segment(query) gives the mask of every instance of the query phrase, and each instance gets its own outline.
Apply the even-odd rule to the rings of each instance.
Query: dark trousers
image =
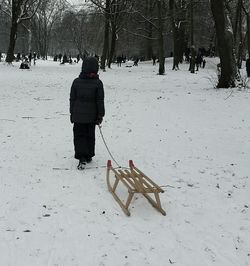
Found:
[[[81,159],[86,158],[84,159],[92,158],[95,154],[95,126],[97,126],[93,123],[74,123],[73,129],[74,137],[75,158],[80,160]]]

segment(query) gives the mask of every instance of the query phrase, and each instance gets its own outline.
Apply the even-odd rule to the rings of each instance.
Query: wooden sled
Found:
[[[134,165],[133,161],[129,159],[129,170],[120,168],[113,168],[111,160],[107,160],[107,185],[109,190],[122,209],[126,215],[130,216],[129,206],[135,193],[140,193],[148,200],[150,204],[165,216],[166,212],[162,209],[159,194],[165,191],[162,189]],[[116,192],[116,189],[119,183],[120,182],[124,184],[128,190],[128,195],[127,199],[125,203],[120,199]],[[110,177],[110,171],[114,172],[115,178],[115,182],[111,186]],[[149,193],[154,193],[155,199],[150,196]]]

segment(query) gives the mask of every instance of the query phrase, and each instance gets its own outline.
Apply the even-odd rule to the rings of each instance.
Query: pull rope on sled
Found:
[[[110,156],[118,167],[117,166],[118,170],[112,166],[112,161],[110,160],[107,161],[107,169],[106,178],[108,189],[122,209],[127,216],[130,216],[129,206],[132,200],[135,193],[139,193],[143,195],[147,199],[150,204],[165,216],[167,214],[162,207],[160,199],[159,194],[164,192],[164,190],[154,182],[140,170],[135,166],[132,160],[129,160],[129,168],[125,167],[121,167],[119,163],[115,159],[110,151],[103,135],[102,130],[100,125],[98,125],[101,136],[104,144]],[[128,194],[127,199],[123,200],[117,195],[116,189],[119,183],[123,184],[128,190]],[[110,182],[110,172],[112,172],[115,179],[113,182]],[[153,193],[154,197],[151,196]]]
[[[114,157],[110,151],[110,149],[108,147],[102,132],[101,125],[98,125],[101,136],[104,144],[110,156],[117,166],[119,168],[121,168],[120,164],[116,161]]]

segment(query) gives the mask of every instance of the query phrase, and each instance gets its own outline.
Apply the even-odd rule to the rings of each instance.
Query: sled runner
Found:
[[[165,191],[162,189],[134,165],[133,161],[129,159],[129,168],[127,169],[117,168],[113,168],[111,160],[107,160],[107,185],[109,190],[122,209],[126,215],[130,216],[129,206],[135,193],[139,193],[143,195],[147,199],[151,205],[164,215],[167,213],[162,209],[159,194]],[[116,192],[116,189],[120,181],[128,190],[128,195],[127,199],[125,203],[120,199]],[[111,170],[113,172],[115,179],[113,185],[111,184],[110,179],[110,174]],[[155,195],[155,199],[150,196],[150,193]]]

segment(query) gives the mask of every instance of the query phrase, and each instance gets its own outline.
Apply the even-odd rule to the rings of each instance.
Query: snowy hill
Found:
[[[215,61],[208,60],[207,68],[201,70],[196,74],[189,74],[187,65],[182,65],[180,71],[171,71],[171,60],[167,61],[165,76],[157,76],[157,67],[148,62],[130,68],[113,66],[112,70],[99,73],[105,87],[106,114],[102,127],[105,139],[115,159],[123,166],[127,166],[130,159],[166,191],[161,196],[162,204],[168,215],[163,216],[149,205],[139,194],[131,203],[131,217],[126,217],[107,189],[105,164],[110,157],[102,141],[100,134],[96,129],[96,155],[88,170],[82,171],[76,169],[77,163],[73,156],[72,125],[69,120],[69,92],[72,81],[79,73],[81,64],[62,66],[55,62],[38,60],[37,65],[29,70],[20,70],[18,63],[11,66],[0,63],[0,253],[2,266],[55,266],[97,265],[116,266],[163,266],[167,265],[194,266],[214,265],[223,266],[250,265],[250,165],[250,90],[226,89],[215,90],[212,85],[215,78]]]

